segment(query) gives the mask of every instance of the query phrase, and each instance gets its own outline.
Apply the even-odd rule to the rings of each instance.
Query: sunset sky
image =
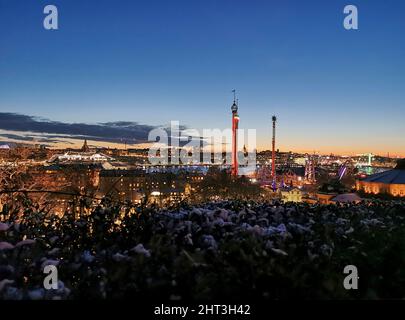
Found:
[[[186,1],[62,0],[44,1],[0,0],[0,139],[3,143],[35,140],[55,146],[71,143],[80,145],[87,136],[94,144],[135,143],[144,144],[147,132],[156,126],[166,126],[172,119],[189,128],[229,128],[231,124],[232,89],[236,89],[239,100],[240,129],[257,128],[259,150],[271,147],[271,115],[278,116],[277,147],[285,151],[295,151],[350,154],[371,152],[377,154],[405,155],[405,0],[330,1],[272,0],[200,0]],[[43,28],[44,6],[51,3],[59,9],[59,30],[49,31]],[[343,9],[348,3],[357,5],[359,10],[359,30],[345,30]]]

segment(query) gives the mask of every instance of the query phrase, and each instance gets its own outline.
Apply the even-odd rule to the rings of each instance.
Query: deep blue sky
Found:
[[[224,128],[230,126],[231,89],[236,88],[240,101],[240,128],[258,128],[259,147],[270,147],[270,119],[273,112],[279,116],[279,148],[290,150],[350,152],[405,153],[405,0],[323,1],[282,0],[278,1],[202,0],[185,1],[63,0],[0,0],[0,111],[39,116],[59,121],[92,123],[121,120],[128,120],[153,125],[165,124],[172,120],[178,120],[185,125],[197,128]],[[356,4],[359,10],[359,31],[348,31],[343,28],[343,7],[348,4]],[[45,4],[55,4],[59,10],[59,31],[48,31],[42,28]]]

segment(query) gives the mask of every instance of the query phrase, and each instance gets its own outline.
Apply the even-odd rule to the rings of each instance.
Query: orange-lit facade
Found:
[[[365,193],[372,194],[386,194],[397,197],[405,197],[405,159],[399,161],[395,169],[375,174],[369,176],[364,179],[356,181],[356,189]]]
[[[361,180],[356,182],[356,188],[358,191],[362,191],[369,194],[388,194],[396,197],[399,196],[401,197],[405,197],[405,184],[393,184],[387,183],[375,182],[361,181]]]

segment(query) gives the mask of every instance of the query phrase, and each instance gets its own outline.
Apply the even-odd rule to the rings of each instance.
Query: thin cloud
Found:
[[[43,139],[56,139],[60,138],[81,139],[91,139],[97,141],[103,141],[119,143],[126,141],[134,144],[147,142],[149,132],[156,127],[153,126],[140,124],[136,122],[112,122],[95,124],[77,123],[66,123],[36,118],[31,116],[13,113],[0,113],[0,129],[5,130],[12,131],[36,133],[42,134],[47,137]],[[34,140],[30,134],[24,137],[12,137],[22,140]]]
[[[0,112],[0,137],[3,143],[7,139],[12,139],[12,141],[43,143],[43,144],[50,143],[54,144],[65,143],[69,140],[82,140],[86,139],[100,143],[105,142],[119,144],[126,143],[129,145],[133,145],[149,143],[153,143],[156,141],[148,141],[148,136],[151,130],[158,128],[158,126],[144,125],[136,122],[124,121],[108,122],[95,124],[77,123],[67,123],[49,120],[42,118],[21,114]],[[183,146],[193,139],[199,138],[204,146],[205,142],[203,137],[194,136],[188,132],[187,127],[182,125],[178,127],[180,135],[171,131],[171,126],[159,126],[166,131],[169,139],[169,144],[172,139],[179,139],[181,135],[179,146]]]

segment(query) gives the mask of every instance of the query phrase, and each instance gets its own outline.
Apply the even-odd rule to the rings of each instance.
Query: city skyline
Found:
[[[359,11],[359,30],[347,31],[342,27],[344,1],[325,2],[311,1],[304,3],[297,1],[256,1],[254,5],[236,1],[173,2],[169,4],[157,1],[150,3],[122,1],[100,1],[95,9],[91,3],[53,1],[59,10],[60,30],[48,31],[42,28],[44,0],[33,3],[0,1],[0,37],[3,43],[0,53],[0,124],[9,123],[4,114],[11,113],[42,118],[41,122],[75,123],[88,124],[133,122],[142,129],[152,128],[176,120],[190,128],[231,128],[232,88],[237,90],[239,100],[240,129],[258,129],[258,151],[271,149],[271,115],[276,114],[279,119],[277,148],[284,151],[313,152],[343,154],[373,153],[382,155],[405,156],[404,100],[405,84],[405,40],[402,35],[405,25],[400,13],[405,8],[405,4],[394,0],[385,2],[356,1]],[[0,141],[25,141],[24,136],[32,135],[24,128],[0,127]],[[38,139],[53,144],[57,139],[80,146],[85,135],[78,133],[78,138],[53,136],[62,132],[45,131]],[[89,142],[115,146],[107,136]],[[22,22],[14,22],[17,14]]]
[[[27,126],[33,128],[33,130],[8,130],[0,129],[0,145],[12,144],[35,145],[33,144],[42,145],[55,149],[79,149],[83,144],[83,140],[87,140],[91,147],[96,148],[116,148],[120,149],[131,148],[139,149],[151,147],[155,142],[147,140],[148,131],[158,127],[162,127],[169,132],[169,124],[154,127],[133,122],[120,121],[108,123],[64,123],[56,121],[52,121],[44,118],[0,112],[0,127],[13,127],[17,121],[18,126]],[[331,151],[307,148],[297,148],[289,149],[277,143],[277,150],[284,152],[290,152],[314,154],[327,155],[332,154],[346,156],[356,156],[370,153],[377,156],[386,156],[394,158],[401,158],[405,156],[405,153],[397,153],[388,151],[384,153],[373,152],[364,148],[352,151],[343,150],[339,151],[337,147],[331,147]],[[260,145],[256,148],[258,152],[267,151],[271,151],[271,137],[270,135],[264,145]],[[107,131],[99,136],[83,134],[85,132],[95,132],[100,133],[101,128]],[[58,129],[44,133],[41,128],[45,128],[49,125]],[[143,138],[136,142],[136,138],[129,138],[128,135],[139,137],[139,133]],[[111,129],[118,129],[112,136],[108,135]],[[69,127],[71,127],[72,133],[64,133]],[[193,128],[183,127],[185,131]],[[9,121],[15,117],[16,121]],[[118,138],[116,134],[123,134]],[[134,127],[127,131],[129,126]],[[238,149],[242,151],[241,144]],[[21,118],[25,120],[17,120]]]

